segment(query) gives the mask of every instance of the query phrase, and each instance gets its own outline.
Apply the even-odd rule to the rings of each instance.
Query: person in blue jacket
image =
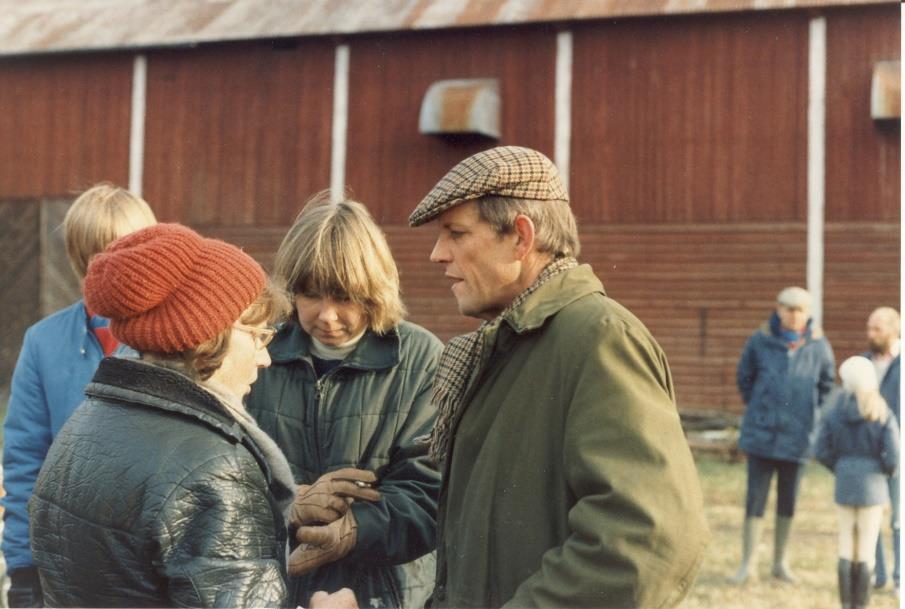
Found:
[[[92,315],[80,300],[33,325],[26,331],[11,383],[7,414],[3,426],[4,523],[1,549],[5,558],[10,579],[8,601],[9,607],[40,607],[43,603],[40,583],[30,549],[28,505],[37,476],[53,440],[63,425],[84,398],[84,388],[90,381],[101,359],[119,347],[107,328],[108,320]],[[83,192],[70,207],[63,221],[63,233],[69,260],[82,285],[91,256],[103,251],[107,245],[119,237],[156,223],[154,214],[144,200],[126,190],[107,183],[100,183]]]
[[[839,517],[838,584],[842,609],[861,609],[868,606],[876,544],[884,508],[891,501],[887,479],[897,471],[899,456],[899,432],[896,419],[879,391],[879,383],[872,362],[860,355],[846,359],[840,367],[840,375],[843,385],[821,426],[817,442],[816,459],[835,474],[835,498]]]
[[[739,446],[747,455],[747,485],[741,566],[729,582],[739,585],[756,576],[756,551],[771,481],[777,474],[777,501],[772,576],[792,583],[795,579],[787,564],[786,552],[802,470],[815,434],[817,409],[822,406],[834,383],[834,356],[830,343],[810,318],[811,295],[801,287],[787,287],[778,294],[776,309],[767,322],[749,338],[744,347],[737,369],[737,384],[746,407],[740,432]]]
[[[879,307],[870,314],[867,323],[867,334],[869,350],[864,355],[873,365],[880,383],[880,391],[900,427],[900,315],[893,307]],[[900,528],[899,524],[900,502],[900,476],[897,472],[888,478],[889,491],[891,499],[891,522],[893,558],[894,562],[892,576],[894,588],[898,591],[900,580]],[[883,547],[882,531],[877,539],[876,558],[876,588],[883,588],[888,580]]]

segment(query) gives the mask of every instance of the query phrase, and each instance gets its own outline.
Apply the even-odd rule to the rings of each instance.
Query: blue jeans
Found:
[[[777,472],[777,500],[776,511],[778,516],[790,518],[794,516],[798,490],[803,468],[800,463],[793,461],[784,461],[748,455],[747,460],[748,477],[746,499],[746,518],[755,517],[763,517],[771,483],[774,472]]]
[[[892,578],[896,587],[900,584],[900,551],[899,547],[900,533],[899,521],[900,501],[900,479],[898,474],[888,479],[891,504],[891,521],[893,556],[894,561]],[[877,585],[882,586],[887,582],[887,575],[883,545],[883,538],[882,533],[878,537],[876,551],[876,564],[875,569]]]

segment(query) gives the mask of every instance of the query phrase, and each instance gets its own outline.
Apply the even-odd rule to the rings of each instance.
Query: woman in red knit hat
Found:
[[[286,459],[245,410],[241,402],[260,370],[271,363],[266,347],[274,333],[270,326],[288,311],[287,297],[269,283],[261,267],[243,251],[222,241],[206,239],[180,224],[160,224],[121,238],[92,260],[83,287],[88,308],[110,319],[111,334],[140,353],[140,358],[109,357],[102,361],[82,403],[58,435],[41,470],[30,506],[34,556],[49,606],[177,606],[222,607],[279,606],[286,602],[286,528],[283,513],[294,497],[294,484]]]

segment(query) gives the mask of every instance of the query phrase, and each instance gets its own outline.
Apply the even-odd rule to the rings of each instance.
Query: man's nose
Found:
[[[431,262],[439,263],[448,262],[449,258],[447,248],[441,243],[441,239],[438,238],[431,252],[430,257]]]

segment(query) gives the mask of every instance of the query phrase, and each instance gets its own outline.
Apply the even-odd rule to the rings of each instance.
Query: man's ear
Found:
[[[515,234],[517,235],[516,250],[516,255],[519,259],[523,259],[527,255],[534,250],[535,232],[535,228],[532,220],[525,215],[520,214],[515,217],[514,228]]]

